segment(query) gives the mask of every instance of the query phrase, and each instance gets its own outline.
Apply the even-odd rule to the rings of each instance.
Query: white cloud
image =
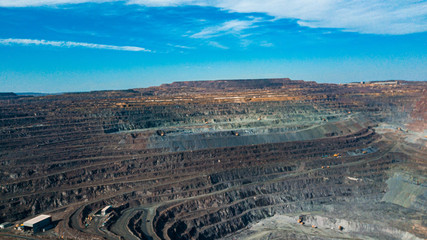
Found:
[[[71,4],[75,4],[91,2],[97,3],[119,1],[117,0],[0,0],[0,7],[28,7],[41,6],[52,5]]]
[[[87,43],[82,42],[62,41],[53,41],[33,39],[14,39],[10,38],[8,39],[0,39],[0,44],[5,45],[17,44],[20,45],[42,45],[60,47],[79,47],[99,49],[117,50],[122,51],[136,51],[151,52],[151,50],[139,47],[131,46],[119,46],[99,44]]]
[[[265,47],[273,47],[274,45],[275,44],[266,41],[262,41],[260,44],[260,46]]]
[[[153,7],[159,7],[176,6],[189,5],[193,5],[208,6],[208,1],[198,0],[128,0],[127,3],[130,4],[135,4]]]
[[[166,44],[169,46],[182,49],[195,49],[195,47],[191,47],[182,45],[172,44]]]
[[[216,26],[208,27],[199,32],[190,36],[193,38],[210,38],[215,37],[226,34],[236,34],[242,31],[242,30],[254,27],[253,24],[258,21],[257,19],[255,20],[250,21],[234,20],[228,21],[218,26]]]
[[[0,7],[26,7],[43,6],[56,5],[69,4],[92,3],[115,2],[124,2],[127,4],[135,4],[148,6],[155,7],[176,6],[185,5],[196,5],[207,6],[209,1],[199,0],[0,0]]]
[[[232,1],[218,0],[217,6],[231,11],[243,13],[261,12],[279,18],[287,18],[296,19],[299,25],[314,28],[337,28],[352,32],[379,34],[404,34],[427,31],[427,1],[407,0],[403,1],[399,0],[348,0],[344,1],[340,0],[275,0],[269,1],[247,0],[236,0]]]
[[[215,41],[210,41],[207,43],[211,46],[218,48],[225,49],[229,49],[229,47],[223,45]]]
[[[406,34],[427,31],[427,1],[419,0],[271,0],[267,1],[251,0],[122,0],[128,4],[136,4],[153,7],[192,5],[217,7],[229,11],[244,13],[264,13],[279,19],[284,18],[294,19],[302,26],[313,28],[336,28],[361,33],[384,34]],[[65,4],[73,4],[85,2],[103,2],[120,1],[118,0],[9,0],[0,0],[0,7],[18,7]]]

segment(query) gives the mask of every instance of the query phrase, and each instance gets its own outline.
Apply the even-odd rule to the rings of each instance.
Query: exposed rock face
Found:
[[[263,239],[270,235],[279,238],[330,238],[335,237],[372,238],[426,238],[426,134],[426,82],[397,81],[392,84],[356,84],[340,85],[278,79],[259,80],[182,82],[143,89],[68,94],[36,97],[23,97],[7,94],[0,98],[0,221],[16,221],[41,213],[49,213],[62,220],[56,227],[56,232],[69,238],[92,239],[96,237],[114,239],[120,236],[126,239],[193,239],[242,238]],[[106,219],[87,220],[108,203],[113,205],[114,212]],[[286,230],[268,230],[269,221],[278,221]],[[305,226],[297,222],[299,214],[305,216]]]

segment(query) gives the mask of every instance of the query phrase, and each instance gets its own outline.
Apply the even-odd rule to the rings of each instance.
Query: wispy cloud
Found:
[[[312,28],[337,28],[346,31],[374,34],[406,34],[427,31],[427,1],[411,0],[404,1],[398,0],[372,0],[368,1],[352,0],[280,0],[270,1],[248,0],[236,0],[232,1],[218,0],[216,6],[225,9],[236,12],[245,13],[261,12],[277,18],[282,18],[295,19],[299,25]]]
[[[208,45],[218,48],[223,49],[229,49],[229,47],[223,45],[215,41],[210,41],[209,40]]]
[[[191,47],[182,45],[172,44],[167,44],[167,45],[175,48],[186,49],[195,49],[195,47]]]
[[[75,4],[91,2],[100,2],[98,3],[105,2],[109,2],[118,1],[116,0],[1,0],[0,3],[0,7],[28,7],[41,6],[52,5],[71,4]]]
[[[266,41],[262,41],[260,44],[260,46],[265,47],[273,47],[274,45],[275,44]]]
[[[222,23],[221,25],[208,27],[199,32],[192,35],[190,36],[193,38],[210,38],[215,37],[226,34],[235,34],[239,33],[243,30],[254,27],[253,24],[259,20],[255,19],[250,21],[240,20],[233,20]]]
[[[158,7],[176,6],[189,5],[209,6],[210,1],[202,0],[126,0],[127,4],[135,4],[147,6]]]
[[[69,4],[92,3],[115,2],[123,2],[127,4],[135,4],[148,6],[159,7],[171,6],[190,5],[196,5],[207,6],[209,1],[199,0],[0,0],[0,7],[32,7],[36,6],[57,5]]]
[[[19,0],[0,0],[0,7],[24,7],[48,5],[70,4],[74,4],[86,2],[111,2],[115,1],[127,4],[137,4],[152,7],[179,6],[189,5],[208,6],[220,8],[229,11],[243,13],[264,13],[277,18],[282,18],[295,19],[299,25],[312,28],[337,28],[346,31],[375,34],[407,34],[427,31],[427,1],[417,0],[372,0],[368,1],[354,0],[278,0],[270,1],[248,0]],[[211,36],[222,29],[214,28],[206,29],[193,37]],[[228,26],[221,26],[225,28]]]
[[[100,44],[88,43],[81,42],[63,41],[53,41],[34,39],[16,39],[11,38],[7,39],[0,39],[0,45],[9,45],[13,44],[24,45],[42,45],[58,47],[68,47],[66,48],[75,47],[91,48],[98,49],[103,49],[123,51],[132,51],[136,52],[140,51],[147,52],[152,52],[151,50],[139,47],[133,46],[120,46]]]

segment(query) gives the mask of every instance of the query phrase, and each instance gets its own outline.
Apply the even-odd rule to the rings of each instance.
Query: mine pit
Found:
[[[152,88],[27,97],[0,98],[0,221],[19,226],[28,220],[41,215],[51,216],[54,228],[41,233],[25,233],[10,227],[0,230],[0,239],[3,233],[52,239],[275,239],[426,239],[426,180],[427,158],[425,104],[426,82],[402,82],[398,85],[382,84],[324,84],[286,79],[179,82]]]

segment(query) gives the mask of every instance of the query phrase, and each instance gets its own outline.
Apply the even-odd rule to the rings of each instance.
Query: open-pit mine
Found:
[[[324,84],[286,79],[179,82],[149,88],[36,96],[17,95],[13,93],[0,93],[0,223],[9,222],[0,229],[0,238],[53,239],[338,239],[427,239],[427,82],[385,81],[344,84]]]

